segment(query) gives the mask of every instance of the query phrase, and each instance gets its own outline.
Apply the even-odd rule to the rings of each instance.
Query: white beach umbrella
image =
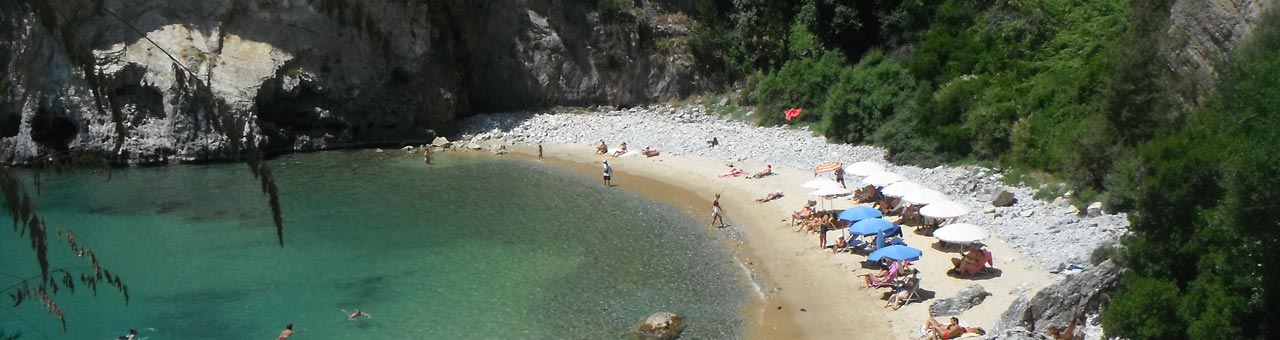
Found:
[[[948,197],[944,194],[936,190],[928,189],[924,189],[902,197],[902,202],[913,204],[925,204],[925,205],[938,202],[947,201]]]
[[[839,183],[833,180],[825,178],[815,178],[817,179],[810,180],[801,185],[802,188],[812,189],[835,188],[843,188]]]
[[[885,186],[881,192],[886,196],[895,197],[903,197],[920,191],[927,190],[924,186],[914,182],[908,181],[899,181]]]
[[[976,225],[964,223],[955,223],[943,227],[935,231],[933,235],[940,240],[951,243],[966,244],[980,241],[985,239],[989,236],[988,231],[981,227]]]
[[[942,219],[954,218],[968,214],[970,210],[967,206],[957,202],[951,201],[942,201],[931,203],[920,209],[920,214],[926,217]]]
[[[882,187],[894,183],[907,180],[903,176],[890,172],[881,172],[870,175],[862,180],[862,185],[870,185],[878,187]]]
[[[814,191],[809,194],[810,196],[831,197],[848,195],[852,193],[850,190],[836,186],[832,187],[821,188]]]
[[[885,168],[883,165],[875,162],[864,161],[862,162],[857,162],[846,166],[844,169],[846,173],[863,177],[872,175],[877,173],[884,172]]]

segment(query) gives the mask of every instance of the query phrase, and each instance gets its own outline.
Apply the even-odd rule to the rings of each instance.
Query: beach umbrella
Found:
[[[835,188],[843,188],[839,183],[833,180],[825,178],[816,178],[818,179],[813,179],[806,182],[801,185],[802,188],[812,189]]]
[[[964,223],[950,224],[939,229],[934,232],[934,236],[940,240],[945,242],[961,244],[967,244],[983,240],[989,236],[988,232],[983,228],[976,225]]]
[[[875,162],[864,161],[862,162],[857,162],[849,165],[844,168],[846,173],[856,176],[866,177],[877,173],[884,172],[885,169],[883,165]]]
[[[850,190],[837,186],[835,187],[826,187],[817,189],[809,194],[810,196],[831,197],[849,195],[852,193]]]
[[[960,203],[952,201],[943,201],[931,203],[920,209],[920,214],[923,216],[932,218],[943,219],[953,218],[965,215],[969,213],[970,209],[966,206]]]
[[[925,205],[938,202],[947,201],[948,199],[946,195],[938,191],[930,189],[925,189],[902,197],[902,202],[913,204],[925,204]]]
[[[907,246],[901,245],[892,245],[878,249],[869,254],[867,260],[874,262],[879,261],[883,258],[886,258],[897,261],[917,261],[923,254],[921,250]]]
[[[885,186],[881,192],[883,195],[891,197],[901,197],[921,191],[929,189],[917,183],[909,181],[899,181]]]
[[[877,187],[883,187],[888,185],[894,183],[906,180],[903,176],[890,172],[880,172],[870,175],[862,180],[862,185],[869,185]]]
[[[836,217],[840,220],[856,222],[871,218],[876,218],[883,217],[883,215],[880,211],[870,207],[862,206],[857,206],[843,211]]]
[[[880,218],[866,218],[852,224],[848,229],[850,234],[863,236],[870,235],[875,235],[887,230],[892,229],[895,225],[887,220]]]

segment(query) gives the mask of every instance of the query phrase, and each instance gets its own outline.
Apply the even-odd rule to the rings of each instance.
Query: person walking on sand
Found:
[[[612,168],[607,160],[603,162],[603,180],[606,187],[611,187],[611,180]]]
[[[291,336],[294,334],[292,322],[291,324],[290,322],[280,334],[277,339],[278,340],[286,340]]]
[[[539,143],[537,146],[537,159],[539,160],[543,160],[543,148],[542,144]]]
[[[710,225],[714,227],[718,220],[720,224],[719,228],[723,228],[727,225],[724,223],[722,213],[723,209],[720,204],[720,194],[718,193],[714,195],[712,203],[712,216],[713,218]]]

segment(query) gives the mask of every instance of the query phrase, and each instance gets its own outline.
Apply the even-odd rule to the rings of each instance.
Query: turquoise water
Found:
[[[279,248],[266,202],[243,165],[180,166],[116,170],[108,183],[104,171],[84,171],[44,176],[40,206],[53,227],[73,230],[131,287],[129,305],[115,292],[105,289],[95,298],[87,289],[59,296],[70,327],[65,334],[36,303],[10,309],[7,297],[0,308],[0,325],[6,332],[22,331],[25,339],[112,339],[135,326],[146,339],[273,339],[286,323],[294,323],[298,339],[617,339],[653,311],[672,311],[689,316],[686,338],[736,338],[744,322],[740,313],[749,292],[730,255],[715,245],[715,236],[701,223],[673,208],[612,188],[603,188],[596,178],[579,177],[533,162],[444,154],[429,168],[420,159],[395,152],[346,151],[286,156],[271,162],[279,181],[286,223],[286,247]],[[0,272],[27,275],[37,273],[28,246],[7,231],[0,252]],[[51,245],[55,268],[81,265],[61,245]],[[361,307],[374,318],[346,322],[344,311]],[[15,281],[0,275],[0,288]]]

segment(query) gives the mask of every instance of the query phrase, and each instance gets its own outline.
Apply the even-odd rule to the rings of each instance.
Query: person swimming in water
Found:
[[[117,340],[135,340],[138,334],[138,330],[135,328],[131,328],[128,333],[128,334],[118,337]]]
[[[360,308],[356,308],[355,312],[351,314],[348,316],[348,320],[355,320],[362,316],[363,316],[370,319],[372,318],[370,314],[364,313]]]
[[[280,334],[277,339],[278,340],[286,340],[291,336],[294,334],[293,327],[292,323],[288,323],[285,328]]]

